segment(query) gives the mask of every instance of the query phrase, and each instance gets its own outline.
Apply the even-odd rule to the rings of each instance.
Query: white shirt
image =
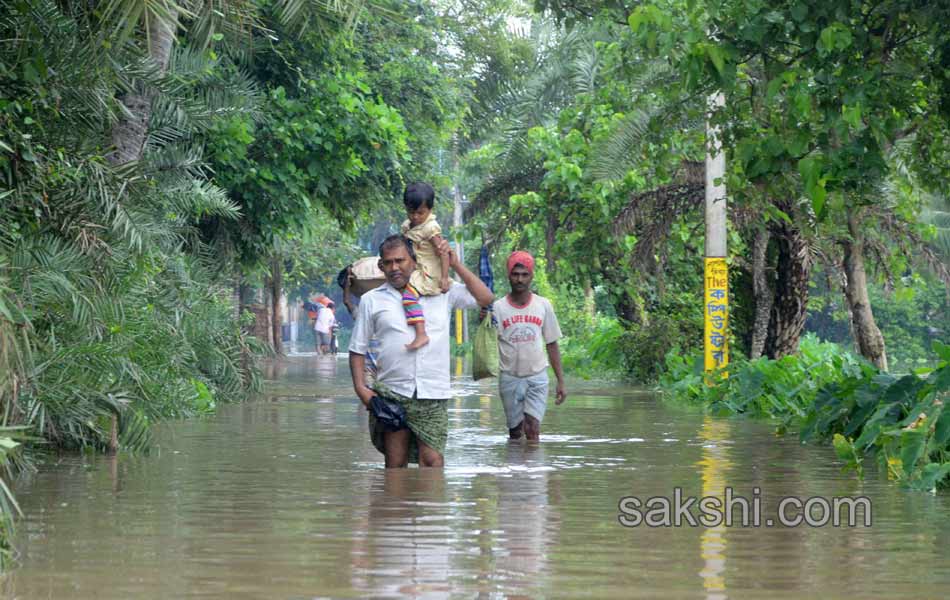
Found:
[[[335,316],[332,309],[325,307],[320,309],[314,325],[315,330],[322,333],[330,333],[335,321]]]
[[[365,355],[370,352],[370,340],[375,337],[379,342],[376,359],[377,375],[376,379],[397,394],[410,397],[415,393],[421,399],[448,399],[450,395],[450,365],[449,326],[451,309],[477,308],[477,301],[462,283],[452,282],[450,289],[446,294],[419,297],[425,318],[425,328],[431,342],[416,351],[409,351],[404,347],[414,339],[414,329],[407,324],[401,293],[386,283],[362,296],[349,347],[349,352]]]

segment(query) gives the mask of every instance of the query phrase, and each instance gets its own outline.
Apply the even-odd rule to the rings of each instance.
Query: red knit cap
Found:
[[[519,264],[526,268],[529,272],[534,273],[535,260],[531,254],[526,251],[519,251],[512,252],[507,261],[507,269],[508,275],[510,275],[514,267]]]

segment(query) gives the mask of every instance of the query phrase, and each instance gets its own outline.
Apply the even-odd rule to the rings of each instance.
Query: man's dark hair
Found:
[[[384,254],[384,251],[401,245],[405,247],[410,257],[413,261],[417,261],[412,242],[410,239],[400,234],[394,234],[386,238],[379,246],[379,257],[382,258]]]
[[[408,209],[415,210],[424,204],[429,208],[432,209],[434,205],[434,197],[435,193],[433,188],[430,184],[423,182],[415,182],[409,184],[405,189],[403,198],[404,204]]]

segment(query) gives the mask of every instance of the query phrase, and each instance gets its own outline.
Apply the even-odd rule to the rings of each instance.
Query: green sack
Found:
[[[499,370],[498,332],[494,320],[493,313],[489,312],[479,325],[473,341],[472,378],[477,380],[489,377],[497,377]]]

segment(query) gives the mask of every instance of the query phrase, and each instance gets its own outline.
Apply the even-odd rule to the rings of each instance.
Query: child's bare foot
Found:
[[[447,277],[446,279],[442,279],[440,282],[440,288],[442,292],[442,293],[446,293],[450,290],[451,284],[450,280]]]
[[[412,343],[406,345],[406,349],[411,351],[416,350],[424,346],[430,342],[429,338],[427,334],[423,333],[418,333]]]

